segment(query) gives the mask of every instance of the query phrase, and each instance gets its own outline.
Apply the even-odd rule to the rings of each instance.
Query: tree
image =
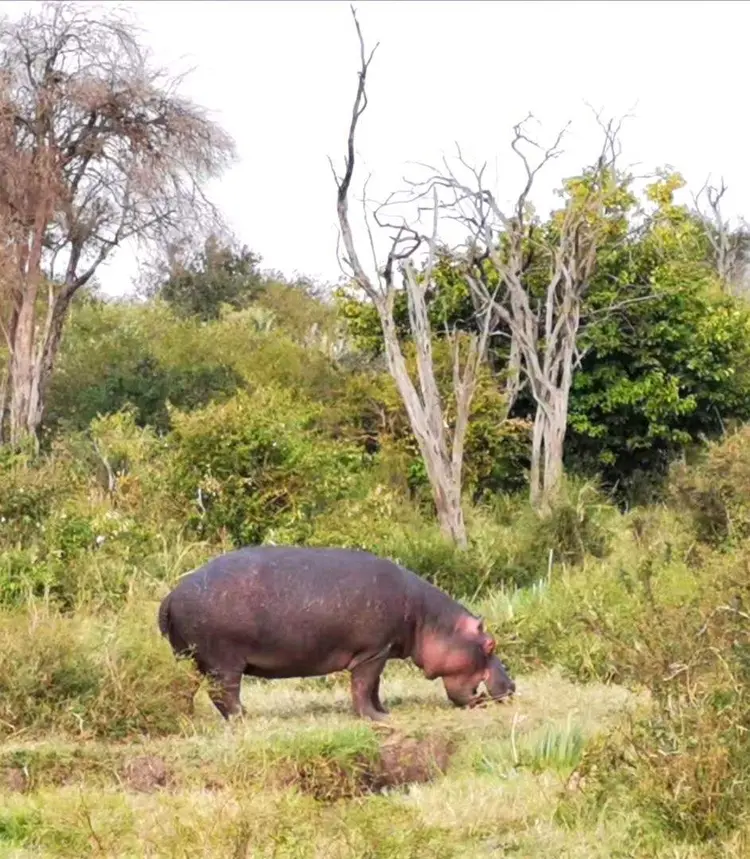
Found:
[[[223,244],[214,236],[209,236],[200,252],[183,261],[178,257],[173,260],[168,275],[158,290],[158,295],[174,308],[177,313],[184,316],[195,316],[205,321],[218,318],[222,304],[226,304],[239,310],[257,297],[264,285],[258,269],[260,258],[244,247],[236,250],[227,244]]]
[[[575,369],[580,357],[577,349],[583,299],[596,269],[600,249],[625,235],[629,226],[625,215],[631,196],[615,169],[619,129],[611,123],[602,126],[605,141],[595,164],[578,177],[566,181],[562,192],[564,206],[542,225],[531,209],[530,196],[537,174],[559,154],[563,132],[546,151],[528,136],[525,121],[515,126],[512,146],[525,170],[525,184],[510,214],[505,214],[493,193],[484,186],[484,169],[470,168],[458,150],[459,166],[470,171],[468,185],[445,160],[445,171],[436,171],[421,187],[427,192],[442,191],[444,208],[467,229],[470,237],[463,252],[464,273],[473,293],[479,315],[493,320],[493,332],[505,334],[510,340],[508,382],[518,392],[518,371],[523,370],[536,406],[532,440],[530,490],[532,504],[544,510],[554,498],[563,472],[564,441],[567,429],[569,398]],[[528,149],[542,153],[534,165]]]
[[[625,239],[619,230],[599,248],[596,271],[582,300],[578,342],[579,360],[570,393],[568,427],[565,438],[565,467],[596,474],[619,496],[632,498],[643,490],[657,487],[670,461],[687,447],[723,433],[734,421],[750,418],[750,313],[744,302],[728,294],[717,273],[713,247],[696,212],[674,203],[674,195],[686,184],[678,174],[662,171],[645,189],[645,198],[633,196],[621,215],[631,224]],[[429,307],[433,327],[446,316],[450,326],[478,330],[459,261],[441,261]],[[379,322],[372,306],[348,301],[342,306],[358,346],[375,355],[382,345]],[[510,337],[507,329],[492,329],[499,334],[488,343],[488,356],[497,373],[508,375]],[[533,419],[537,408],[527,383],[515,398],[505,397],[512,404],[512,418]],[[532,262],[525,278],[534,296],[544,295],[545,271],[536,269]],[[471,448],[472,438],[481,423],[474,407],[466,450],[474,458],[466,478],[476,469],[477,447]],[[491,448],[497,458],[513,420],[505,423],[491,445],[484,439],[483,457]],[[395,313],[402,343],[408,340],[408,318],[397,297]]]
[[[688,445],[722,434],[729,422],[750,418],[750,313],[742,301],[727,295],[715,269],[715,261],[701,221],[687,207],[674,204],[674,193],[685,185],[680,176],[669,172],[647,187],[646,195],[651,207],[642,220],[641,228],[609,253],[600,253],[600,265],[585,301],[580,345],[583,358],[575,376],[570,401],[570,431],[566,446],[566,462],[575,467],[598,471],[609,486],[628,496],[640,488],[644,477],[651,486],[662,478],[671,459]],[[627,288],[628,301],[610,311],[613,300]]]
[[[695,212],[710,244],[712,260],[717,274],[725,290],[738,294],[747,293],[750,286],[749,278],[750,270],[750,227],[742,221],[735,229],[725,218],[722,209],[722,202],[728,189],[723,179],[717,187],[706,182],[699,192],[693,197]]]
[[[70,301],[118,246],[130,238],[149,244],[172,236],[188,222],[198,231],[217,227],[219,216],[205,196],[205,183],[220,173],[235,155],[233,141],[197,106],[177,93],[180,81],[153,66],[132,25],[112,10],[96,15],[71,3],[48,3],[16,22],[4,21],[0,38],[0,196],[2,327],[9,355],[0,400],[0,419],[5,439],[14,445],[37,432],[43,416],[45,395],[58,352]]]
[[[352,10],[360,48],[359,80],[349,127],[344,174],[340,178],[331,164],[337,187],[337,212],[344,253],[342,263],[355,284],[372,302],[380,322],[388,368],[399,390],[428,475],[439,523],[444,534],[463,548],[467,542],[461,495],[464,448],[471,404],[489,330],[487,324],[479,335],[470,334],[464,339],[455,331],[448,333],[453,351],[453,395],[455,399],[455,418],[452,428],[448,426],[443,402],[438,388],[432,354],[432,333],[426,295],[433,285],[439,253],[437,233],[439,217],[437,199],[433,200],[432,232],[427,236],[403,220],[398,224],[388,223],[376,212],[375,221],[390,232],[390,247],[384,266],[377,268],[375,278],[368,274],[357,251],[350,222],[349,193],[355,165],[354,144],[358,122],[367,106],[366,78],[377,44],[368,57],[356,12]],[[416,353],[417,382],[412,381],[401,345],[393,310],[398,291],[396,280],[398,274],[407,299],[409,327]],[[426,263],[418,270],[416,255],[421,248],[426,248]]]

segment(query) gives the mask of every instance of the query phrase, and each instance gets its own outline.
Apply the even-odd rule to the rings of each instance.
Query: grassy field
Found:
[[[412,553],[438,574],[466,583],[466,572],[488,570],[504,546],[508,569],[539,567],[534,585],[490,586],[465,603],[485,618],[518,685],[514,701],[464,712],[451,707],[440,681],[429,682],[412,665],[390,662],[381,691],[392,717],[383,725],[358,721],[350,711],[348,675],[289,681],[245,681],[245,720],[224,724],[202,687],[189,707],[197,679],[187,663],[177,661],[155,624],[158,602],[178,577],[220,549],[165,536],[163,551],[120,513],[82,491],[73,513],[58,508],[19,546],[0,550],[0,837],[0,857],[229,857],[233,859],[454,859],[513,856],[535,859],[744,859],[750,855],[750,698],[750,501],[738,488],[748,487],[747,436],[725,441],[683,489],[693,504],[685,512],[659,505],[622,514],[596,501],[571,503],[543,522],[522,510],[516,518],[478,519],[472,557],[457,559],[417,528]],[[24,509],[41,496],[37,472],[22,471],[14,501]],[[132,505],[139,515],[152,516],[156,507],[136,495]],[[91,548],[91,534],[114,535]],[[540,538],[554,541],[552,555]]]
[[[610,683],[568,681],[558,668],[515,674],[518,690],[515,700],[462,712],[449,704],[440,681],[429,682],[409,663],[389,662],[383,677],[382,697],[392,713],[387,723],[375,725],[352,717],[347,674],[303,680],[244,680],[245,719],[226,724],[215,711],[204,688],[199,689],[190,715],[184,698],[193,681],[185,663],[178,663],[155,627],[156,600],[136,596],[117,612],[96,614],[84,608],[67,617],[38,605],[0,619],[0,859],[79,857],[230,857],[234,859],[455,859],[498,856],[639,859],[740,859],[748,854],[748,830],[740,825],[720,840],[682,840],[659,824],[633,798],[621,761],[612,765],[609,783],[591,775],[587,754],[601,767],[600,748],[653,710],[651,694]],[[474,606],[498,629],[516,612],[565,618],[560,606],[578,597],[541,586],[509,594],[495,593]],[[718,759],[710,723],[704,728],[709,744],[694,764],[700,769]],[[669,792],[678,801],[682,789]]]
[[[514,703],[458,712],[446,699],[439,681],[428,682],[412,667],[391,662],[384,677],[384,698],[392,709],[388,725],[372,726],[351,717],[346,676],[301,681],[245,682],[243,696],[248,712],[244,721],[226,725],[217,717],[204,690],[197,693],[195,714],[180,736],[114,744],[46,735],[42,740],[11,739],[1,748],[2,806],[0,813],[0,857],[100,856],[249,857],[463,857],[511,854],[522,856],[610,856],[626,822],[613,815],[607,823],[583,833],[555,821],[560,794],[576,789],[573,775],[585,743],[595,734],[613,725],[638,703],[631,694],[615,686],[567,684],[556,672],[518,678],[519,693]]]

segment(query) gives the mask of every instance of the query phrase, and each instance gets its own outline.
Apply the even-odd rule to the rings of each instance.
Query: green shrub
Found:
[[[629,648],[626,641],[614,643],[612,659],[633,674],[632,680],[647,686],[652,696],[652,707],[623,730],[585,754],[580,774],[589,780],[589,801],[600,806],[611,799],[614,790],[626,789],[628,800],[645,816],[674,838],[701,841],[724,837],[750,822],[750,741],[746,732],[750,717],[750,699],[746,693],[750,674],[750,623],[735,590],[748,591],[747,573],[740,579],[737,573],[746,566],[747,556],[718,587],[708,584],[686,605],[665,606],[658,601],[654,616],[645,613],[637,624],[637,638]],[[719,578],[721,574],[714,568],[710,572]]]
[[[363,454],[355,448],[330,441],[315,431],[314,422],[321,408],[279,389],[262,388],[251,394],[241,393],[226,403],[191,413],[174,413],[174,430],[169,438],[171,488],[183,500],[190,527],[200,536],[213,536],[225,531],[236,545],[261,543],[271,528],[287,528],[298,540],[304,538],[313,517],[328,505],[347,495],[355,485],[363,466]]]
[[[408,503],[400,493],[376,481],[377,470],[368,487],[362,483],[363,492],[331,505],[317,517],[306,541],[310,545],[347,547],[364,549],[399,562],[458,598],[475,598],[501,586],[527,586],[546,576],[550,565],[577,564],[586,556],[605,556],[617,524],[617,514],[588,484],[561,494],[560,506],[543,520],[524,499],[499,499],[492,505],[466,506],[469,547],[462,551],[443,536],[434,520]],[[275,528],[267,536],[275,542],[292,542],[293,534]]]
[[[34,458],[24,454],[14,454],[8,449],[0,448],[0,546],[28,546],[38,535],[46,519],[54,508],[61,503],[80,487],[77,477],[71,470],[65,456],[51,456]]]
[[[710,445],[698,463],[690,467],[684,464],[675,468],[672,478],[672,490],[674,498],[690,513],[699,539],[715,546],[727,540],[741,541],[750,536],[750,426],[745,426],[721,441]]]
[[[156,625],[156,606],[149,606],[147,610],[132,608],[117,616],[90,615],[81,610],[72,618],[41,610],[29,612],[5,612],[0,615],[0,736],[19,732],[63,732],[89,737],[121,738],[141,734],[159,735],[179,732],[192,708],[192,696],[200,683],[189,662],[175,660],[168,646],[159,637]]]
[[[750,701],[746,693],[750,672],[750,618],[744,605],[750,600],[750,543],[728,552],[705,554],[698,565],[690,562],[689,532],[679,533],[679,522],[657,509],[648,517],[641,512],[630,517],[630,533],[622,535],[608,564],[595,564],[555,577],[542,590],[523,599],[489,602],[487,616],[501,628],[499,644],[513,671],[560,664],[567,675],[578,680],[615,681],[650,693],[650,705],[632,723],[585,753],[580,775],[587,780],[587,800],[599,811],[614,798],[631,804],[671,837],[700,841],[728,835],[750,822],[750,742],[746,731],[750,720]]]
[[[20,462],[0,472],[0,481],[15,513],[0,530],[0,605],[18,605],[30,598],[42,597],[67,610],[87,601],[110,607],[125,599],[143,564],[165,544],[177,540],[181,524],[174,519],[173,503],[158,476],[161,443],[152,432],[138,428],[132,411],[95,419],[88,435],[70,435],[34,462]]]

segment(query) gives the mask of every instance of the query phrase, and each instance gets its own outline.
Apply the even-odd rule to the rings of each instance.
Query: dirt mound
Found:
[[[377,789],[398,787],[414,783],[426,783],[445,773],[454,751],[454,744],[449,738],[437,737],[422,739],[392,737],[381,745],[379,771],[375,774],[374,785]]]
[[[375,759],[359,757],[343,761],[322,757],[318,757],[301,761],[286,761],[279,771],[280,781],[286,787],[296,786],[301,792],[314,796],[318,800],[332,802],[405,786],[415,783],[426,783],[445,773],[454,749],[453,741],[443,737],[421,739],[393,736],[382,743]]]
[[[170,780],[170,773],[164,760],[157,756],[139,756],[128,761],[122,771],[123,782],[131,789],[140,792],[150,792],[167,786]]]

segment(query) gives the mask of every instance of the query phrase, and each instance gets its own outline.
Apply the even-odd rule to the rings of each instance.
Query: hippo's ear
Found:
[[[496,646],[496,642],[492,637],[488,636],[485,640],[483,645],[483,649],[485,653],[488,657],[494,653]]]

